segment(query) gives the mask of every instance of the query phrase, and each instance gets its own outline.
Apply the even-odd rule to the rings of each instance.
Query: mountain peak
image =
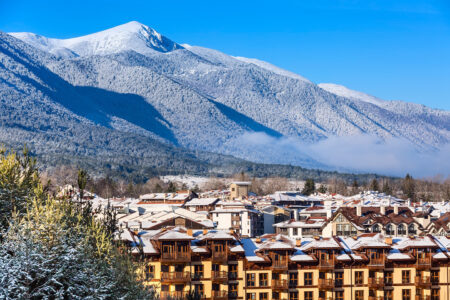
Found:
[[[49,38],[30,33],[9,33],[13,36],[40,49],[59,56],[69,57],[74,56],[107,55],[132,50],[142,54],[148,54],[154,51],[161,52],[168,52],[183,48],[182,46],[172,41],[146,25],[140,23],[136,21],[132,21],[121,25],[95,33],[79,37],[66,39],[57,39]]]

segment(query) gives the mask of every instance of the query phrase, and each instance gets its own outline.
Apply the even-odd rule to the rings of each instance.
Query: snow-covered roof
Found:
[[[193,198],[193,199],[185,203],[185,206],[206,206],[214,204],[217,200],[218,202],[218,198]]]

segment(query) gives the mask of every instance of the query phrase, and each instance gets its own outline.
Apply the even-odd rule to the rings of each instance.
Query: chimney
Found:
[[[385,242],[386,244],[391,246],[392,244],[392,238],[385,238]]]
[[[331,207],[328,207],[326,210],[326,215],[327,219],[330,219],[332,216],[332,212]]]
[[[399,211],[399,209],[398,205],[394,205],[394,214],[398,215]]]
[[[294,215],[294,220],[297,221],[298,221],[299,217],[299,214],[298,209],[294,209],[293,211]]]
[[[192,229],[187,229],[187,235],[192,236],[193,236],[193,234]]]
[[[359,218],[362,214],[362,209],[361,205],[358,205],[356,208],[356,213],[358,217],[359,215]]]
[[[130,203],[127,203],[124,210],[125,210],[125,214],[129,214],[130,208]]]
[[[301,245],[301,239],[297,239],[296,242],[296,247],[300,247]]]
[[[386,207],[383,205],[381,205],[380,208],[380,213],[381,215],[385,215],[386,213]]]
[[[206,230],[208,229],[203,229],[203,235],[206,235],[208,231]]]

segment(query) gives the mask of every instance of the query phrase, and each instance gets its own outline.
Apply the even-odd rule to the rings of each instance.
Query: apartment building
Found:
[[[180,297],[191,291],[195,291],[206,299],[292,300],[335,299],[376,300],[380,299],[427,300],[448,299],[450,282],[449,261],[450,238],[443,236],[431,236],[395,238],[387,238],[380,234],[370,233],[355,237],[312,238],[308,239],[294,240],[282,235],[267,235],[262,238],[242,238],[233,232],[206,230],[195,232],[178,227],[174,227],[134,237],[130,234],[135,240],[133,252],[144,258],[140,272],[145,283],[153,286],[160,294],[162,300],[171,297]]]

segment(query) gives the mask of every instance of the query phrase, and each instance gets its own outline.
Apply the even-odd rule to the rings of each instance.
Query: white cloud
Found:
[[[333,137],[311,144],[304,143],[298,138],[286,137],[276,138],[260,132],[254,133],[247,132],[239,140],[244,142],[246,147],[257,149],[261,151],[266,151],[272,154],[279,153],[278,157],[270,154],[273,163],[285,163],[292,157],[292,164],[298,164],[298,156],[308,157],[339,170],[347,170],[359,172],[373,172],[387,175],[404,176],[407,172],[416,177],[425,177],[440,174],[446,176],[450,176],[450,145],[445,145],[438,149],[431,149],[426,152],[416,149],[414,145],[405,139],[397,138],[382,139],[372,135],[364,135],[337,137]]]

